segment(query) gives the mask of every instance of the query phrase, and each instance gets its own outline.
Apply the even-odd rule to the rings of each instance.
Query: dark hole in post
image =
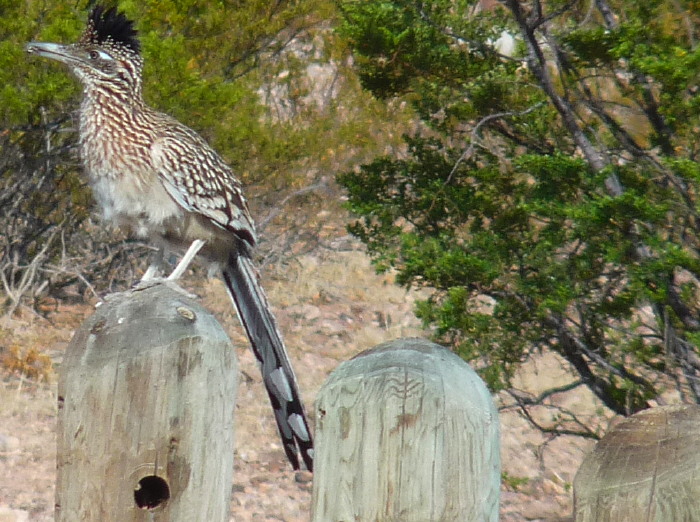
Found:
[[[154,475],[148,476],[141,479],[134,491],[134,498],[138,507],[142,509],[152,509],[158,507],[169,499],[170,495],[170,491],[167,483],[163,478]]]

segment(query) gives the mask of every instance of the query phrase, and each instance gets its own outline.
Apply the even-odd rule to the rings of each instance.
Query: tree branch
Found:
[[[522,111],[507,111],[489,115],[483,118],[476,124],[472,130],[469,145],[457,160],[454,165],[444,183],[446,185],[450,183],[457,169],[461,163],[470,159],[474,152],[475,144],[481,137],[481,131],[482,127],[494,120],[507,117],[518,116],[522,116],[531,113],[544,105],[544,102],[540,102]]]

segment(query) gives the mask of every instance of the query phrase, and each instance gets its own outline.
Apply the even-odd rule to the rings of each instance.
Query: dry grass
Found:
[[[305,256],[294,261],[286,272],[287,280],[275,280],[268,288],[271,300],[280,308],[292,308],[302,320],[307,316],[303,311],[315,313],[309,306],[331,314],[325,322],[321,321],[320,327],[332,336],[342,334],[336,329],[343,323],[346,327],[341,331],[352,338],[352,348],[358,351],[364,350],[384,341],[402,337],[426,335],[419,327],[418,321],[412,316],[413,304],[420,293],[396,287],[393,274],[376,275],[366,255],[359,251],[350,251],[330,254],[322,257]],[[338,355],[343,359],[348,357],[347,350]],[[328,319],[336,319],[338,323],[334,324]],[[317,316],[313,321],[319,323]]]
[[[19,386],[16,380],[0,383],[0,469],[0,508],[8,507],[28,513],[28,520],[41,522],[53,520],[55,468],[55,428],[56,400],[55,385],[45,385],[41,386],[29,385]]]

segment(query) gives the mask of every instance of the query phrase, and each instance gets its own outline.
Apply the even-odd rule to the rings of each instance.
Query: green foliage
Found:
[[[416,310],[438,339],[475,363],[493,390],[508,387],[514,371],[537,348],[558,351],[608,407],[620,413],[634,412],[675,382],[681,392],[698,400],[697,369],[687,363],[689,353],[697,352],[700,266],[698,258],[698,164],[695,160],[700,107],[691,92],[697,80],[700,51],[683,33],[669,27],[668,18],[693,17],[670,2],[626,3],[613,25],[606,25],[602,12],[591,17],[571,6],[526,30],[506,8],[475,14],[472,2],[447,3],[437,0],[419,4],[398,0],[381,2],[342,1],[342,32],[351,40],[364,86],[380,98],[399,96],[413,105],[427,129],[406,137],[406,154],[381,157],[337,178],[349,194],[348,206],[359,218],[348,228],[367,245],[378,270],[395,269],[399,285],[430,287],[434,292]],[[516,48],[523,58],[499,56],[491,42],[507,28],[524,41],[546,29],[550,49],[539,49],[553,74],[551,78],[526,65],[539,58],[520,43]],[[609,165],[598,171],[581,143],[588,140]],[[575,113],[555,104],[552,93],[563,97]]]
[[[38,36],[50,39],[75,38],[79,32],[80,22],[73,17],[66,8],[57,8],[55,16],[45,19],[38,3],[16,2],[4,0],[0,6],[0,86],[0,102],[2,106],[0,123],[3,128],[37,122],[40,113],[37,109],[49,101],[60,107],[73,98],[78,91],[74,81],[64,75],[55,74],[57,67],[36,69],[24,66],[28,59],[23,45]],[[37,20],[45,20],[41,27]]]
[[[529,477],[520,477],[511,475],[504,470],[501,474],[501,480],[504,485],[509,489],[513,491],[517,491],[523,489],[529,482]]]

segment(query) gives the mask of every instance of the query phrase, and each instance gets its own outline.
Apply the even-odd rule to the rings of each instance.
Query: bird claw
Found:
[[[157,277],[153,277],[146,280],[142,280],[136,283],[133,288],[133,291],[142,291],[157,285],[162,284],[166,285],[169,288],[191,299],[197,299],[196,295],[189,292],[183,288],[174,280],[167,278]]]

